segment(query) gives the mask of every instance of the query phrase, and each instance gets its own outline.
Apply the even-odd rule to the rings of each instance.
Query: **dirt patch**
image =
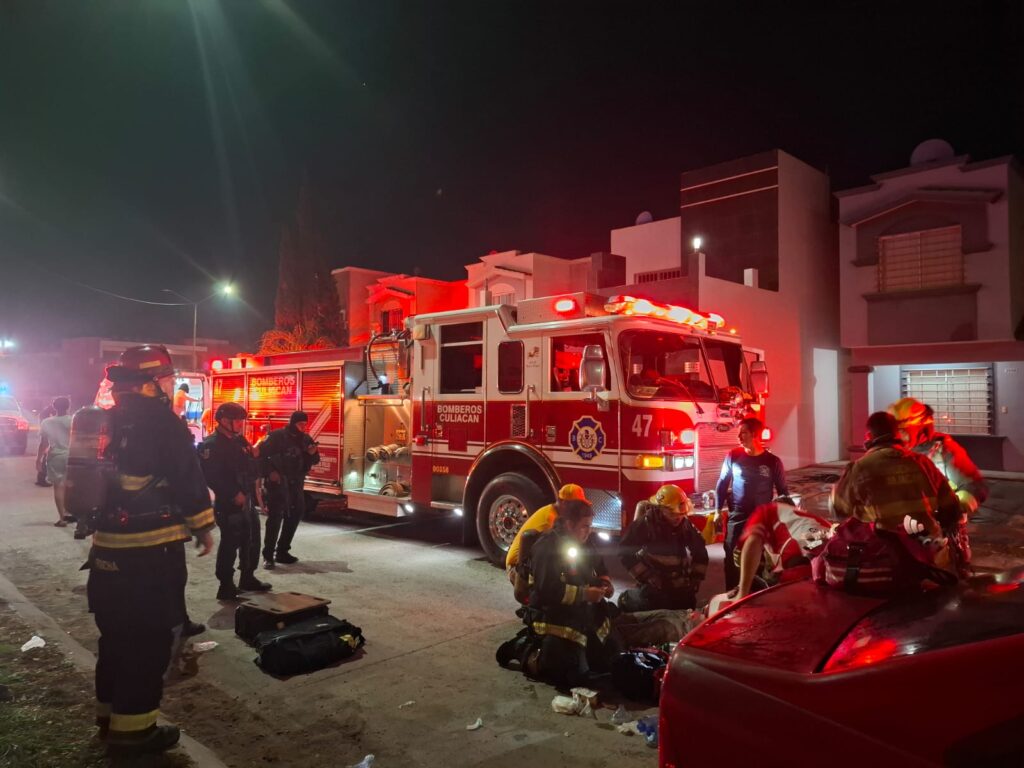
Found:
[[[329,713],[299,730],[290,713],[266,709],[258,696],[246,697],[226,692],[202,675],[187,677],[173,675],[165,689],[160,711],[192,737],[209,748],[227,765],[234,768],[268,765],[318,765],[331,761],[338,754],[339,742],[362,751],[362,736],[367,723],[353,702],[329,701],[322,697],[306,708]],[[95,653],[98,635],[81,585],[85,574],[59,572],[22,550],[0,551],[0,568],[24,595],[85,647]],[[93,744],[92,751],[82,751],[93,735],[94,702],[92,680],[78,674],[79,681],[74,690],[75,706],[64,706],[70,695],[66,686],[52,687],[39,694],[37,705],[63,711],[63,720],[54,721],[52,736],[67,742],[67,722],[73,722],[83,741],[75,741],[69,754],[82,756],[82,761],[57,759],[52,749],[37,761],[5,763],[5,726],[0,724],[0,766],[106,766],[101,747]],[[57,650],[48,647],[31,653],[44,653],[63,665],[53,671],[56,680],[70,667]],[[11,641],[0,639],[0,643],[17,641],[18,647],[33,634],[22,626],[12,628]],[[133,762],[147,768],[177,768],[189,762]],[[0,675],[4,667],[6,657],[0,657]],[[199,669],[209,661],[200,656]],[[7,621],[18,619],[10,613]]]
[[[92,681],[77,670],[53,644],[22,653],[21,645],[33,635],[33,630],[4,603],[0,601],[0,765],[12,768],[98,768],[102,766],[127,765],[149,768],[185,768],[192,764],[183,754],[169,754],[131,761],[110,761],[105,755],[104,747],[96,738]]]

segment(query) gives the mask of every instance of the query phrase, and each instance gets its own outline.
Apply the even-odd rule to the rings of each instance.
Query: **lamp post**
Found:
[[[192,370],[194,371],[198,368],[197,353],[197,331],[198,309],[199,305],[219,295],[224,296],[233,296],[235,289],[231,283],[225,283],[208,296],[198,301],[193,300],[176,291],[169,289],[162,289],[162,291],[177,297],[193,307],[192,361]]]

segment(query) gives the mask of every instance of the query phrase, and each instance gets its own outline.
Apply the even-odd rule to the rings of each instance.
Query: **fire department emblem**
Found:
[[[585,416],[575,421],[570,431],[569,440],[571,448],[582,460],[589,461],[600,455],[605,446],[606,436],[601,423],[589,416]]]

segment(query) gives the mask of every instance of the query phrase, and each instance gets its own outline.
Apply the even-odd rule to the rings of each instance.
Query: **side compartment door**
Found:
[[[337,494],[341,487],[341,465],[343,437],[342,409],[343,405],[342,369],[339,365],[324,369],[304,370],[300,372],[300,408],[309,415],[309,434],[318,444],[320,462],[311,469],[307,477],[307,486]]]

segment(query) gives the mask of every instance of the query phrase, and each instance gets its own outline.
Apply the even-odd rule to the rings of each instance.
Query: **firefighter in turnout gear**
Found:
[[[943,530],[951,539],[961,577],[969,575],[971,555],[967,526],[967,521],[987,498],[989,491],[983,476],[962,446],[948,434],[936,431],[932,408],[912,398],[903,398],[890,406],[889,411],[895,418],[905,445],[913,452],[930,460],[946,479],[956,495],[961,507],[961,514],[954,524],[943,523]]]
[[[553,528],[538,539],[531,549],[530,558],[533,581],[528,610],[533,631],[541,640],[538,670],[541,677],[556,685],[586,685],[593,682],[593,672],[605,672],[618,649],[611,633],[611,621],[619,611],[608,601],[614,590],[603,561],[591,542],[593,508],[585,501],[571,500],[561,502],[558,518]]]
[[[831,506],[840,519],[852,517],[891,532],[917,532],[938,543],[943,532],[955,525],[960,516],[959,501],[939,470],[925,457],[908,450],[901,441],[897,421],[891,414],[880,411],[870,415],[866,424],[865,455],[846,467],[832,491]],[[956,559],[957,553],[943,548],[935,554],[935,565],[947,567],[950,556]]]
[[[258,464],[252,447],[243,435],[247,413],[240,404],[229,402],[219,406],[215,414],[217,429],[199,445],[200,462],[207,483],[215,495],[214,515],[221,533],[216,562],[216,576],[220,584],[217,600],[237,600],[241,591],[269,591],[271,585],[256,578],[255,571],[259,563],[260,543],[260,529],[259,518],[253,503],[258,470]],[[234,565],[237,555],[240,576],[237,587],[234,582]]]
[[[118,365],[109,366],[106,377],[114,384],[114,406],[110,411],[110,442],[104,450],[111,467],[105,477],[106,496],[88,524],[95,532],[88,560],[88,603],[100,633],[95,680],[98,706],[97,723],[111,753],[130,754],[164,751],[178,742],[178,727],[156,724],[162,692],[164,674],[170,660],[175,627],[185,622],[184,593],[187,577],[185,543],[198,536],[201,557],[212,551],[213,510],[188,429],[171,411],[175,371],[166,348],[148,345],[125,350]]]
[[[630,524],[621,540],[622,562],[640,586],[624,591],[619,598],[619,606],[623,611],[632,612],[666,609],[692,609],[696,607],[697,592],[706,574],[709,559],[705,542],[701,534],[686,517],[694,507],[678,485],[663,485],[649,501],[638,503],[634,521]]]
[[[316,444],[308,434],[308,415],[301,411],[295,411],[290,418],[288,426],[271,432],[260,446],[260,458],[263,474],[266,479],[265,494],[268,510],[263,550],[265,568],[273,569],[276,563],[292,564],[299,560],[290,551],[294,535],[305,512],[304,480],[307,473],[320,459]]]

